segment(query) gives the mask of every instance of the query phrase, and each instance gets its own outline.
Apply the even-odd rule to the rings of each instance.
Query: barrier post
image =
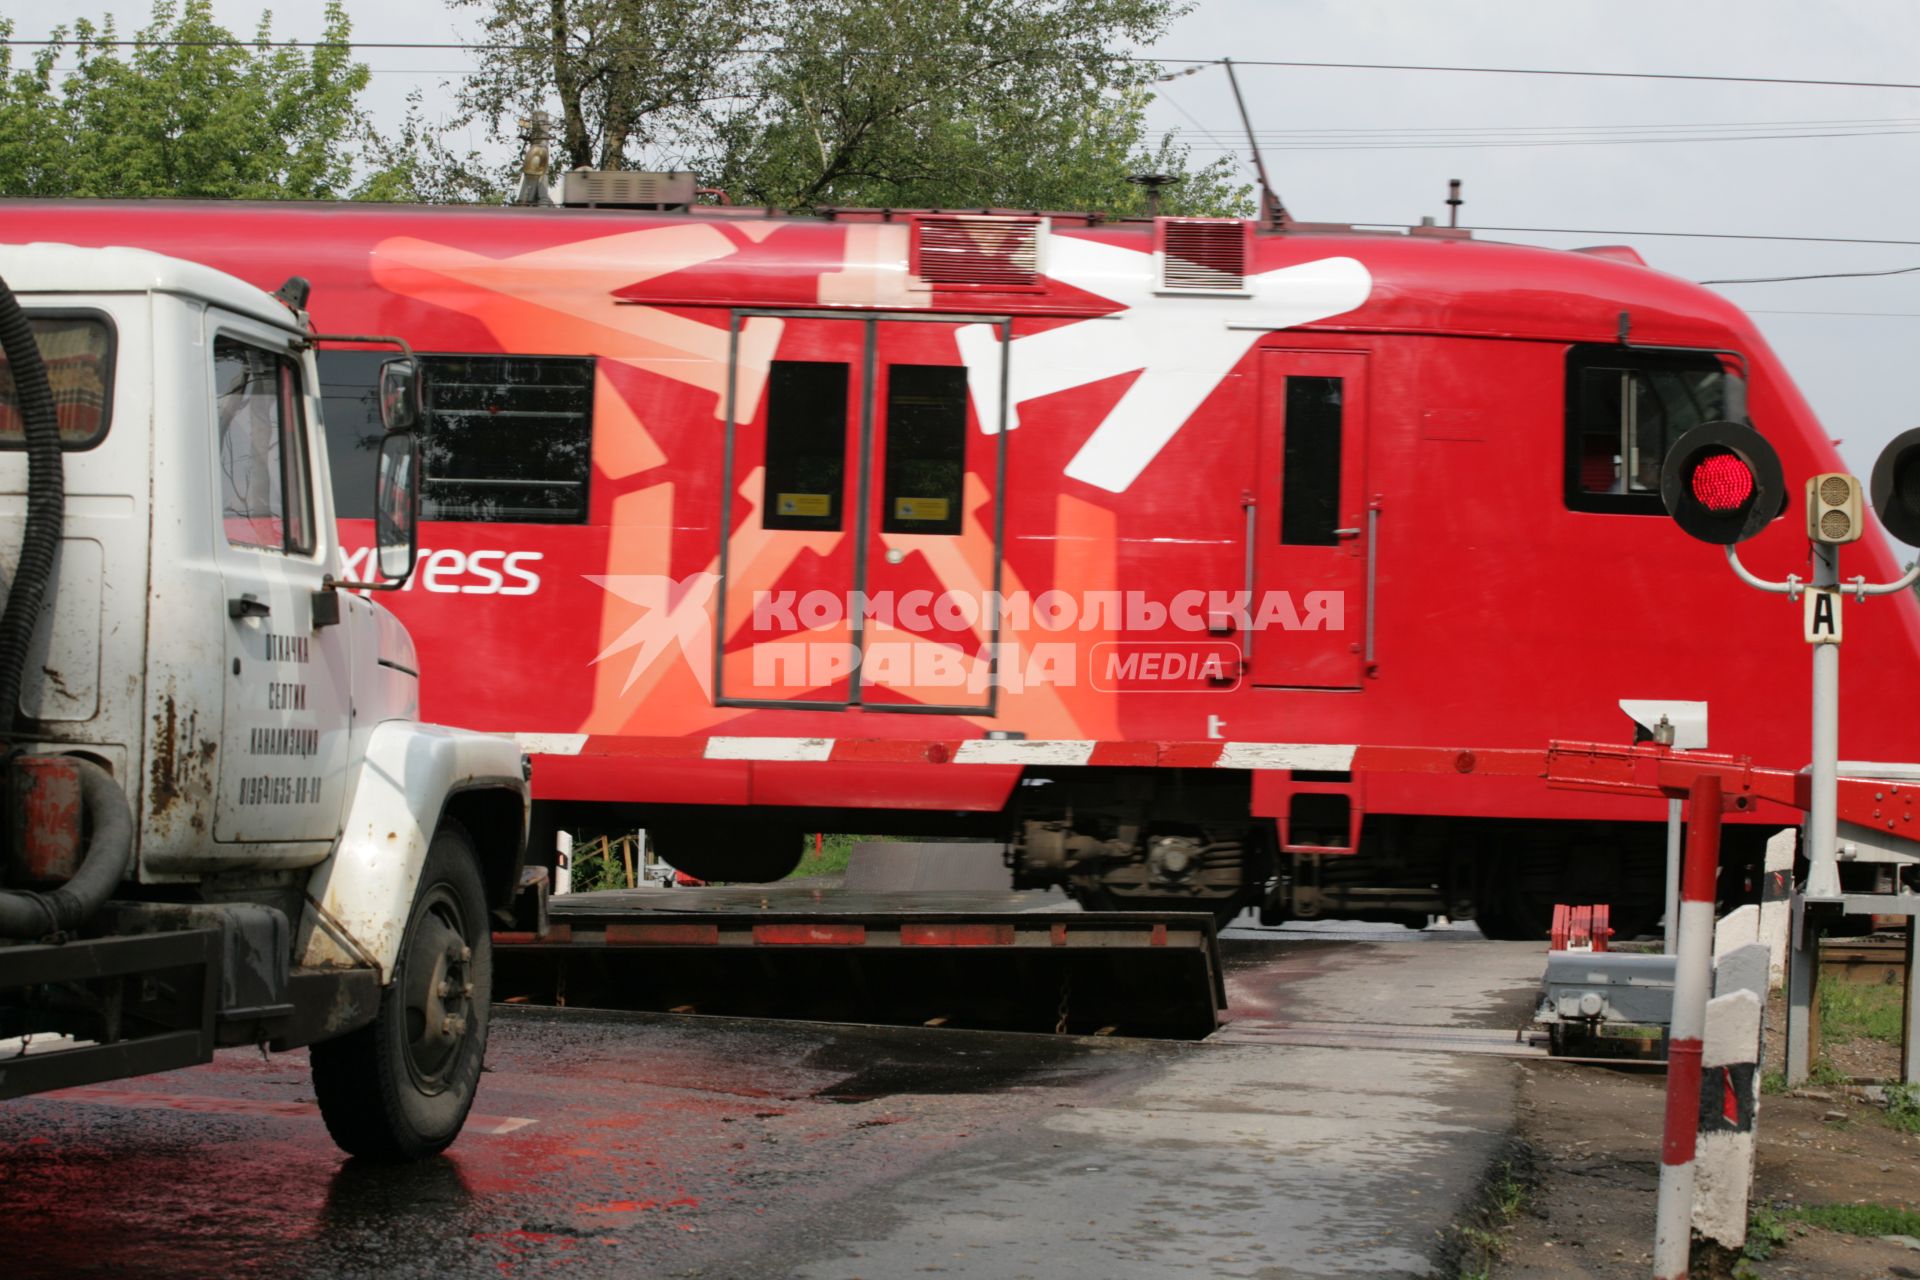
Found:
[[[1699,1124],[1703,1042],[1712,978],[1714,939],[1714,898],[1720,846],[1722,783],[1716,774],[1702,773],[1691,782],[1684,867],[1682,874],[1679,941],[1669,1039],[1665,1125],[1657,1205],[1654,1274],[1657,1280],[1686,1280],[1690,1265],[1694,1164]]]

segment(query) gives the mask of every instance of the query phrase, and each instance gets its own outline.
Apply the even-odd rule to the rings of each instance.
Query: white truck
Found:
[[[0,565],[7,597],[0,623],[0,728],[6,731],[0,871],[0,1098],[205,1062],[219,1045],[310,1046],[314,1090],[330,1133],[348,1153],[395,1160],[432,1155],[454,1140],[472,1103],[486,1045],[493,926],[545,905],[536,876],[522,876],[529,793],[527,761],[512,740],[419,723],[416,652],[405,630],[375,599],[412,571],[419,471],[416,368],[403,353],[382,369],[378,480],[378,583],[346,583],[331,502],[312,333],[297,277],[274,296],[206,267],[138,250],[37,244],[0,247]]]

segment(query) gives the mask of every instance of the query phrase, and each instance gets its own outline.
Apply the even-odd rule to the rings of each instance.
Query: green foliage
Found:
[[[708,107],[719,97],[742,90],[743,44],[766,29],[766,0],[447,0],[453,8],[479,10],[485,39],[503,47],[466,80],[459,95],[465,121],[485,120],[496,139],[516,137],[502,128],[522,114],[558,101],[560,132],[557,160],[567,167],[626,168],[631,152],[698,129]]]
[[[864,205],[1138,210],[1144,193],[1125,182],[1130,173],[1151,171],[1189,178],[1168,190],[1168,209],[1217,211],[1246,202],[1245,188],[1233,189],[1224,163],[1187,176],[1186,150],[1166,138],[1150,150],[1142,136],[1153,66],[1113,58],[1115,44],[1153,40],[1181,10],[1169,0],[954,0],[939,4],[886,0],[810,0],[793,8],[777,47],[753,72],[758,91],[719,124],[708,165],[717,182],[748,202],[793,207]]]
[[[1899,985],[1883,983],[1859,983],[1830,980],[1820,983],[1819,999],[1822,1036],[1838,1040],[1867,1039],[1896,1045],[1901,1039],[1903,990]]]
[[[1920,1212],[1900,1207],[1868,1203],[1816,1206],[1797,1206],[1783,1211],[1783,1217],[1841,1233],[1868,1236],[1874,1236],[1894,1234],[1920,1236]]]
[[[1506,1232],[1530,1201],[1532,1193],[1525,1170],[1516,1168],[1514,1161],[1503,1161],[1489,1178],[1471,1220],[1454,1225],[1452,1247],[1456,1259],[1455,1273],[1458,1280],[1485,1280],[1493,1274],[1496,1262],[1502,1257],[1507,1244]]]
[[[155,0],[150,24],[136,34],[129,56],[123,57],[112,17],[60,27],[28,67],[14,68],[9,47],[0,44],[0,193],[25,196],[268,198],[323,199],[340,196],[349,184],[362,123],[353,100],[370,79],[366,66],[351,61],[348,20],[338,0],[327,0],[323,41],[310,51],[271,46],[267,16],[248,45],[214,21],[209,0]],[[54,66],[65,57],[76,65],[55,83]],[[0,36],[11,36],[12,22],[0,19]]]
[[[1886,1120],[1893,1128],[1907,1133],[1920,1134],[1920,1086],[1903,1083],[1885,1085],[1886,1099]]]
[[[1764,1261],[1772,1257],[1773,1252],[1788,1241],[1789,1232],[1786,1220],[1769,1206],[1755,1206],[1750,1213],[1746,1242],[1742,1255],[1744,1259]]]
[[[446,145],[440,133],[424,122],[423,94],[418,88],[408,93],[406,112],[398,129],[386,135],[370,128],[366,132],[363,158],[367,171],[351,197],[363,201],[397,203],[459,203],[498,202],[501,194],[484,172],[479,156],[471,151],[458,156]]]
[[[1849,1078],[1823,1058],[1815,1061],[1810,1068],[1808,1082],[1819,1087],[1831,1087],[1850,1083]]]
[[[1786,1077],[1783,1071],[1775,1070],[1763,1072],[1761,1086],[1761,1091],[1763,1095],[1781,1094],[1787,1091]]]
[[[1114,56],[1116,46],[1151,42],[1185,9],[1179,0],[576,0],[448,0],[453,6],[481,10],[487,37],[509,47],[464,83],[460,124],[483,121],[496,141],[513,141],[515,118],[557,105],[561,166],[690,168],[740,202],[792,208],[855,205],[1144,211],[1146,194],[1128,175],[1152,171],[1178,179],[1163,195],[1167,212],[1246,214],[1253,205],[1227,158],[1196,169],[1174,137],[1148,138],[1143,120],[1157,68]],[[458,173],[454,186],[504,188],[504,178],[400,138],[395,149],[414,156],[413,172]]]
[[[823,837],[819,849],[815,848],[813,834],[805,836],[805,854],[789,878],[807,878],[844,874],[848,864],[852,847],[856,841],[874,838],[847,834],[828,834]]]

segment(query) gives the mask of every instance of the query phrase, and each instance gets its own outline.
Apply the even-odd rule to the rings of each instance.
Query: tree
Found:
[[[1179,0],[448,0],[453,6],[486,10],[484,27],[495,48],[461,93],[465,122],[484,119],[501,142],[508,119],[558,104],[560,154],[566,164],[618,169],[636,161],[693,169],[741,202],[801,208],[838,205],[1055,208],[1140,213],[1146,197],[1127,175],[1152,171],[1180,179],[1163,198],[1168,212],[1247,213],[1252,202],[1226,159],[1191,171],[1187,150],[1168,136],[1150,144],[1143,121],[1157,67],[1114,54],[1120,43],[1149,44],[1186,8]]]
[[[498,140],[504,122],[553,100],[560,104],[560,153],[567,165],[614,169],[627,167],[628,151],[698,127],[701,112],[715,97],[732,91],[742,42],[756,31],[757,0],[448,0],[453,7],[486,10],[482,26],[492,46],[481,70],[466,79],[459,98],[467,119],[486,119]]]
[[[366,66],[351,61],[350,24],[338,0],[327,0],[323,39],[310,51],[272,45],[266,16],[249,46],[213,20],[209,0],[155,0],[150,25],[136,35],[129,58],[122,58],[113,19],[58,28],[29,68],[13,69],[10,49],[0,45],[0,192],[10,195],[108,197],[335,198],[351,181],[362,122],[353,100],[370,79]],[[55,85],[53,65],[70,48],[76,67]],[[0,34],[11,36],[12,23],[0,21]]]
[[[834,204],[1140,210],[1145,194],[1125,179],[1148,170],[1180,179],[1165,195],[1168,211],[1239,212],[1247,205],[1245,188],[1234,189],[1226,161],[1189,175],[1186,149],[1166,137],[1152,150],[1144,141],[1144,111],[1157,67],[1114,55],[1118,42],[1149,43],[1186,8],[1166,0],[791,0],[781,21],[782,38],[755,72],[760,92],[716,129],[715,178],[752,202],[797,207]]]

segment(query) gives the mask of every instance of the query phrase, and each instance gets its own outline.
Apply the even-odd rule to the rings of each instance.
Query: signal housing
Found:
[[[1912,428],[1896,436],[1882,452],[1873,469],[1870,492],[1873,508],[1890,535],[1902,543],[1920,546],[1920,428]]]
[[[1668,512],[1684,531],[1701,541],[1728,546],[1754,536],[1782,510],[1784,487],[1781,463],[1773,447],[1752,426],[1722,421],[1701,424],[1687,431],[1670,450],[1662,468],[1661,497]]]
[[[1815,542],[1837,545],[1858,541],[1862,528],[1861,484],[1857,478],[1847,473],[1821,473],[1806,481],[1806,513],[1808,538]]]

